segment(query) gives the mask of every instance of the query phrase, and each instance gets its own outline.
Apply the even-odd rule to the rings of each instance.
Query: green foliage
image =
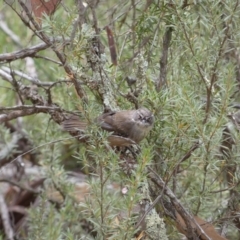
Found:
[[[54,62],[59,60],[53,52],[48,50],[38,53],[39,57],[34,59],[39,78],[43,82],[69,81],[68,84],[61,82],[51,87],[51,95],[54,103],[69,111],[80,111],[84,119],[91,123],[85,133],[87,144],[77,142],[66,133],[45,113],[24,117],[23,129],[34,143],[39,154],[38,158],[47,176],[47,183],[54,187],[58,187],[66,197],[59,212],[53,204],[49,203],[47,193],[43,192],[38,206],[29,211],[29,224],[28,239],[94,239],[88,232],[79,225],[83,218],[91,225],[96,239],[130,239],[136,231],[133,226],[138,217],[132,215],[134,207],[142,198],[139,188],[147,179],[146,166],[154,166],[158,173],[190,212],[207,220],[221,219],[227,209],[229,191],[217,191],[229,187],[222,174],[222,168],[228,161],[218,154],[222,141],[223,128],[228,121],[227,114],[235,110],[230,105],[238,101],[239,84],[236,79],[237,63],[235,55],[239,54],[239,14],[240,10],[235,1],[193,1],[183,8],[183,1],[164,1],[160,4],[154,1],[145,9],[145,4],[132,1],[117,3],[110,1],[100,2],[96,10],[98,26],[94,26],[91,8],[87,10],[87,23],[75,26],[79,11],[73,1],[66,3],[65,9],[61,6],[54,16],[46,16],[42,23],[42,31],[52,37],[59,37],[72,40],[71,44],[56,43],[56,48],[64,49],[66,61],[75,72],[88,98],[87,104],[78,97],[71,82],[71,77],[65,71],[62,65]],[[108,146],[107,139],[109,135],[94,124],[94,120],[102,111],[104,103],[101,92],[112,93],[119,109],[130,109],[135,107],[133,103],[136,97],[138,106],[143,106],[153,111],[155,118],[154,128],[148,136],[141,144],[141,153],[137,156],[138,162],[130,175],[123,171],[124,160],[119,160],[119,154]],[[91,187],[90,196],[86,202],[77,203],[71,196],[76,194],[67,179],[66,169],[80,170],[89,176],[88,182]],[[22,47],[33,45],[39,41],[16,16],[10,8],[4,7],[5,17],[12,31],[20,37]],[[159,78],[159,63],[164,50],[163,44],[165,31],[169,27],[173,27],[172,38],[168,54],[167,73],[167,86],[157,93],[155,85]],[[101,30],[98,36],[106,47],[99,66],[103,67],[101,73],[92,71],[89,61],[96,61],[90,45],[96,36],[95,27]],[[0,106],[16,106],[17,93],[9,82],[0,81]],[[103,28],[111,24],[118,53],[118,66],[112,66],[107,41],[107,36]],[[2,53],[15,51],[19,48],[8,37],[0,34],[0,48]],[[231,160],[239,166],[239,133],[235,130],[234,135],[235,143]],[[21,59],[5,65],[25,72],[25,62]],[[5,129],[0,127],[1,144],[10,141],[11,136]],[[138,80],[131,90],[125,79],[128,75],[134,77]],[[47,87],[38,87],[38,94],[47,99]],[[29,85],[30,82],[16,75],[16,80],[21,84]],[[197,142],[199,146],[185,160],[184,157]],[[235,229],[228,231],[229,239],[236,239]],[[239,180],[239,171],[235,171],[234,179],[236,184]],[[124,213],[123,219],[118,223],[117,216],[120,212]],[[126,196],[120,192],[125,187],[129,188]],[[117,185],[116,189],[108,190],[113,183]],[[24,104],[30,104],[30,100],[24,99]],[[169,236],[175,235],[172,228]],[[46,57],[54,60],[46,62]]]

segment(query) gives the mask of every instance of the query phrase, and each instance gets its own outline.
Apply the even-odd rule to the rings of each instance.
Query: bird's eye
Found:
[[[145,119],[145,122],[149,122],[149,118],[147,116]]]

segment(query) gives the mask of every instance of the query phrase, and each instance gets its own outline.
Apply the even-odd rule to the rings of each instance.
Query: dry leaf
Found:
[[[44,13],[48,15],[48,16],[53,14],[55,11],[61,0],[30,0],[31,6],[32,11],[35,16],[39,22],[40,20],[41,22],[41,18]]]
[[[117,54],[114,38],[113,34],[111,30],[107,25],[105,28],[107,33],[108,41],[109,48],[111,57],[112,64],[116,66],[117,64]]]

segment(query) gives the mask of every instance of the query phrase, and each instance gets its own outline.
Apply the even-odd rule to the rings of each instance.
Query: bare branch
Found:
[[[17,118],[20,117],[31,115],[42,112],[46,113],[46,110],[42,109],[43,110],[35,109],[26,109],[28,110],[24,110],[14,111],[7,114],[0,114],[0,124],[4,123],[4,122],[12,120]]]
[[[62,39],[58,38],[53,40],[51,38],[47,44],[46,42],[27,48],[17,51],[10,53],[0,54],[0,62],[3,61],[13,61],[18,59],[22,59],[30,56],[33,57],[34,57],[34,55],[40,51],[44,50],[52,46],[52,44],[57,42],[61,42]],[[68,40],[66,40],[65,44],[68,44]]]
[[[1,71],[1,69],[7,73],[7,74],[14,74],[20,76],[20,77],[30,81],[31,82],[39,86],[50,86],[54,83],[52,82],[42,82],[38,79],[30,76],[20,71],[16,70],[11,70],[10,68],[3,66],[0,70]],[[11,79],[12,77],[10,75],[9,75],[10,77]],[[0,71],[0,76],[1,74],[1,73]]]
[[[4,231],[7,237],[7,239],[12,240],[14,240],[14,232],[11,226],[11,222],[9,217],[8,208],[4,199],[3,195],[1,193],[0,195],[0,212],[5,231]]]
[[[167,81],[166,77],[167,73],[168,54],[168,52],[171,40],[173,28],[171,27],[167,27],[163,40],[163,44],[162,55],[160,61],[160,71],[159,78],[156,84],[156,87],[157,91],[161,91],[160,90],[164,85],[166,85]]]
[[[0,123],[2,123],[10,120],[15,119],[21,116],[25,116],[35,114],[41,112],[50,114],[55,122],[60,123],[65,119],[64,115],[61,110],[55,103],[49,104],[43,97],[39,95],[29,87],[27,87],[23,85],[21,85],[21,86],[18,90],[20,95],[23,96],[28,99],[34,104],[38,107],[24,106],[18,106],[13,108],[15,109],[11,112],[7,114],[3,111],[7,109],[2,108],[3,115],[2,113],[0,116]]]
[[[11,75],[0,69],[0,75],[2,78],[2,79],[7,81],[11,83],[13,83],[13,80]]]
[[[13,110],[24,110],[31,109],[46,110],[61,110],[61,108],[59,107],[44,106],[32,105],[21,105],[21,106],[5,107],[0,107],[0,112],[3,112]]]

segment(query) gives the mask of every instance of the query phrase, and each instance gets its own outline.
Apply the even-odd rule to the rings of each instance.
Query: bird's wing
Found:
[[[121,111],[119,112],[115,112],[108,114],[104,115],[102,120],[101,127],[106,130],[114,132],[116,134],[122,135],[126,137],[127,137],[130,135],[130,131],[131,133],[135,121],[134,116],[131,111],[127,111],[127,117],[126,114],[122,114],[126,111]]]
[[[114,123],[114,117],[116,113],[117,112],[107,112],[109,113],[105,113],[101,115],[97,118],[97,121],[101,128],[107,131],[115,132],[116,130],[116,125]]]

